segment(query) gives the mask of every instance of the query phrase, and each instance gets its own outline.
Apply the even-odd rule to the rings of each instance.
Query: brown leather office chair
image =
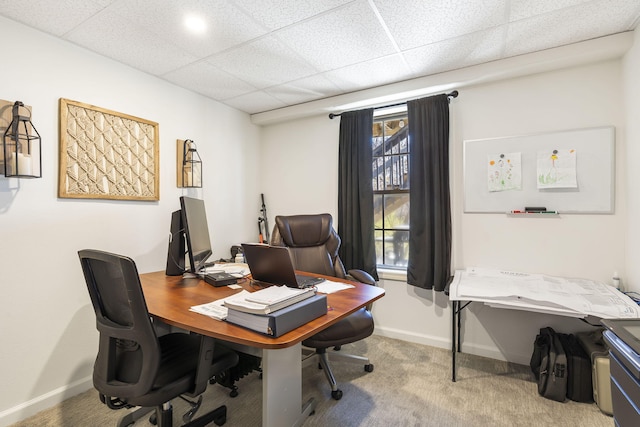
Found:
[[[136,266],[132,259],[118,255],[94,250],[82,250],[78,252],[87,286],[96,317],[96,325],[100,335],[98,353],[94,364],[93,381],[103,403],[112,409],[128,408],[139,406],[137,410],[127,413],[120,421],[119,426],[128,426],[155,408],[152,423],[162,427],[171,427],[173,419],[170,400],[181,397],[191,404],[191,409],[182,417],[186,427],[206,426],[212,422],[222,426],[226,420],[226,409],[224,405],[196,419],[191,419],[203,399],[191,401],[181,395],[198,396],[204,391],[211,377],[238,364],[238,354],[217,343],[213,338],[178,332],[157,336],[153,323],[148,312]]]
[[[288,247],[294,268],[297,270],[341,278],[347,278],[375,286],[375,280],[367,273],[361,270],[352,270],[346,271],[343,264],[338,255],[338,251],[341,241],[332,224],[332,218],[330,214],[318,214],[314,215],[275,216],[276,223],[271,238],[271,245]],[[319,356],[319,362],[332,388],[331,396],[338,401],[342,396],[342,391],[337,387],[337,383],[329,365],[327,349],[333,347],[338,350],[343,344],[352,343],[368,337],[373,333],[374,327],[373,319],[368,308],[363,308],[304,341],[303,346],[315,349],[315,355]],[[364,357],[332,352],[332,357],[337,356],[353,359],[364,363],[365,371],[369,372],[373,371],[373,367],[368,358]]]

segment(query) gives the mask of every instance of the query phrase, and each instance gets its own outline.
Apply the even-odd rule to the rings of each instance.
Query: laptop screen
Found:
[[[297,281],[289,253],[287,247],[272,246],[264,244],[246,244],[242,244],[245,258],[251,272],[252,278],[257,281],[280,285],[285,285],[291,287],[298,287]]]

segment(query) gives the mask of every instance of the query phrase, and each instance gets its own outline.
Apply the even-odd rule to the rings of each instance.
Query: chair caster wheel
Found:
[[[364,366],[364,370],[367,372],[373,372],[374,368],[374,365],[372,364],[367,364]]]
[[[229,396],[233,398],[237,397],[239,393],[238,392],[237,390],[232,390],[229,394]]]
[[[153,426],[157,425],[157,415],[155,411],[151,416],[150,414],[149,420],[150,424],[155,425]]]
[[[340,400],[342,398],[343,394],[342,390],[338,389],[339,390],[332,391],[331,394],[332,398],[336,400]]]
[[[221,417],[214,420],[214,424],[218,426],[221,426],[225,424],[226,422],[226,416],[222,417]]]

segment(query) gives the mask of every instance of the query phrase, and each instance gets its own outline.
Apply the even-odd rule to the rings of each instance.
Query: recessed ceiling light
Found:
[[[202,17],[194,15],[187,15],[184,20],[185,25],[188,30],[194,33],[204,33],[206,30],[206,22]]]

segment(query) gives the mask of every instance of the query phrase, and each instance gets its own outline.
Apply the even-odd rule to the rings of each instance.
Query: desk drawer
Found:
[[[636,426],[640,425],[640,410],[638,406],[640,403],[640,383],[629,372],[622,364],[613,352],[610,356],[611,381],[612,381],[611,387],[614,416],[617,424],[622,427],[632,426]]]

